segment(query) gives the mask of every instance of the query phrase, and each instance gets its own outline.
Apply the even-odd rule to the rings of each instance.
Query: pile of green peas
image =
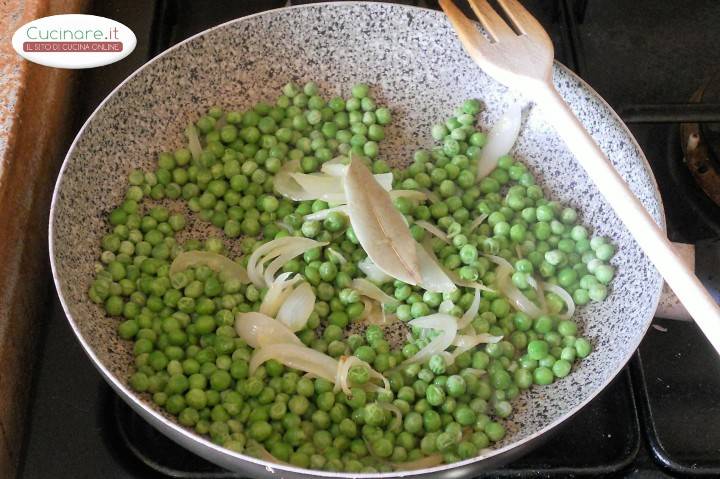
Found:
[[[304,173],[318,172],[323,163],[339,155],[362,155],[375,174],[392,171],[379,156],[379,144],[392,117],[389,109],[377,106],[365,83],[352,87],[350,98],[323,99],[312,81],[301,87],[289,82],[274,103],[260,103],[243,113],[212,108],[192,126],[199,132],[202,150],[195,158],[187,148],[159,154],[155,172],[131,171],[125,200],[108,215],[109,231],[104,237],[89,296],[111,316],[120,318],[118,335],[133,343],[135,372],[127,379],[131,387],[177,418],[178,422],[228,449],[265,458],[264,450],[283,462],[311,469],[351,472],[389,472],[405,463],[438,453],[446,464],[473,457],[505,436],[503,421],[513,413],[512,399],[534,385],[547,385],[569,374],[574,362],[591,354],[591,346],[571,319],[560,320],[566,304],[550,292],[543,297],[547,314],[534,318],[515,310],[501,294],[483,290],[479,312],[471,324],[473,332],[504,336],[499,343],[482,345],[459,355],[451,365],[439,354],[422,363],[404,363],[430,342],[434,335],[412,328],[412,341],[391,345],[382,327],[368,326],[359,334],[349,334],[349,326],[362,320],[364,304],[350,282],[363,275],[357,266],[366,256],[345,215],[335,211],[321,221],[306,221],[305,216],[332,206],[323,201],[292,202],[273,191],[273,177],[287,161],[298,160]],[[578,305],[604,300],[615,270],[609,264],[615,249],[605,238],[590,237],[573,210],[546,199],[526,166],[505,155],[491,175],[478,181],[474,168],[487,136],[473,125],[481,103],[468,99],[449,120],[432,128],[432,136],[440,144],[430,151],[418,150],[407,170],[392,169],[395,188],[432,191],[439,199],[417,203],[398,197],[394,205],[406,217],[415,240],[428,240],[441,263],[464,279],[494,286],[496,266],[484,254],[500,255],[514,266],[511,282],[533,302],[544,304],[527,280],[531,276],[566,288]],[[226,241],[239,241],[243,266],[254,249],[271,239],[293,235],[329,242],[285,263],[282,271],[300,274],[312,287],[318,300],[305,328],[296,334],[305,345],[335,358],[354,355],[388,378],[390,391],[368,392],[369,370],[361,365],[349,369],[350,396],[336,390],[333,384],[270,360],[249,376],[250,349],[233,328],[236,314],[258,310],[266,292],[200,265],[170,276],[170,264],[182,251],[203,250],[226,255]],[[403,322],[436,312],[443,301],[453,301],[452,314],[460,318],[474,300],[474,290],[459,288],[453,293],[432,293],[396,280],[380,286],[398,301],[385,309]],[[165,200],[182,200],[193,213],[223,231],[221,236],[177,243],[174,235],[185,228],[185,216],[157,203]],[[447,232],[451,245],[429,235],[414,221],[427,220]],[[482,213],[489,217],[472,231],[471,222]]]

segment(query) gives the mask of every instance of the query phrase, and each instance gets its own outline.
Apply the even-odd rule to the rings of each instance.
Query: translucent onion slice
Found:
[[[462,279],[455,273],[445,268],[442,268],[455,285],[472,289],[478,289],[482,291],[495,292],[497,291],[479,282],[475,281],[471,281]]]
[[[340,252],[336,250],[331,247],[328,247],[326,251],[327,251],[328,255],[329,256],[335,259],[339,264],[343,265],[347,263],[347,259]]]
[[[476,317],[479,310],[480,302],[481,298],[480,289],[476,287],[475,291],[473,301],[467,311],[463,315],[458,322],[458,329],[462,330],[470,324],[474,319]]]
[[[488,134],[488,140],[482,151],[477,167],[477,179],[479,180],[485,177],[494,170],[500,157],[509,153],[516,141],[521,127],[521,106],[517,103],[513,103],[492,128]]]
[[[203,265],[208,267],[215,271],[225,279],[235,279],[239,281],[243,284],[249,283],[249,279],[247,271],[240,265],[234,261],[222,255],[216,253],[201,251],[188,251],[180,254],[175,258],[170,268],[169,273],[171,276],[190,267],[195,267]]]
[[[345,200],[345,193],[342,182],[342,178],[328,175],[318,174],[291,173],[290,176],[307,192],[312,195],[317,199],[328,201],[341,202]]]
[[[527,314],[532,318],[536,318],[542,315],[543,311],[531,301],[509,280],[512,269],[504,265],[500,265],[496,271],[496,275],[498,287],[503,294],[508,298],[515,309]]]
[[[365,274],[367,278],[373,282],[381,284],[392,280],[392,277],[388,275],[375,265],[371,258],[368,256],[363,260],[358,263],[358,268]]]
[[[395,430],[403,424],[402,412],[397,405],[391,403],[381,402],[377,404],[384,409],[388,410],[394,414],[394,423],[388,426],[390,430]]]
[[[306,327],[309,318],[314,309],[316,296],[312,288],[309,283],[303,282],[292,291],[287,297],[280,307],[276,317],[277,320],[285,324],[291,331],[296,332]]]
[[[262,279],[262,271],[257,271],[257,267],[262,265],[261,259],[275,249],[284,245],[292,243],[296,238],[294,237],[283,237],[268,242],[258,247],[251,255],[248,259],[247,269],[249,278],[254,285],[258,287],[264,287],[265,285]]]
[[[336,177],[340,177],[344,176],[347,170],[347,164],[327,162],[321,166],[321,171],[327,175]]]
[[[495,336],[485,333],[480,334],[466,335],[457,335],[452,344],[457,348],[451,353],[452,363],[461,354],[470,350],[480,344],[496,343],[502,340],[504,336]]]
[[[239,337],[245,341],[249,346],[255,349],[272,344],[278,343],[283,344],[293,344],[302,345],[302,343],[296,335],[282,323],[268,316],[258,312],[238,313],[235,322],[235,329]]]
[[[298,255],[303,253],[307,250],[327,244],[307,238],[297,237],[283,237],[268,242],[262,245],[252,253],[248,261],[248,276],[254,285],[261,288],[266,286],[272,282],[272,276],[288,261]],[[282,260],[274,262],[268,267],[268,271],[273,271],[263,278],[264,262],[282,256]]]
[[[416,247],[421,279],[419,286],[431,292],[436,292],[449,293],[456,290],[456,286],[439,264],[427,251],[422,245],[416,243]]]
[[[282,221],[276,221],[275,224],[280,227],[287,231],[287,232],[291,233],[292,231],[291,227],[289,225]]]
[[[351,287],[357,291],[362,295],[375,300],[382,304],[397,303],[396,299],[388,295],[377,286],[370,281],[364,278],[356,278],[351,282]]]
[[[447,314],[439,313],[417,318],[409,322],[410,325],[426,329],[435,329],[441,332],[426,346],[413,356],[402,363],[403,365],[415,363],[424,363],[432,356],[446,350],[452,343],[455,339],[457,332],[457,322],[456,318]]]
[[[186,135],[189,143],[188,148],[192,156],[195,161],[199,161],[202,152],[202,148],[196,127],[192,124],[187,127],[186,131]]]
[[[414,222],[414,223],[422,228],[426,231],[440,239],[447,244],[450,244],[450,241],[446,233],[436,226],[426,221],[422,220],[418,220]]]
[[[291,177],[291,173],[299,170],[300,164],[298,160],[292,160],[284,165],[276,174],[273,180],[273,186],[276,192],[286,197],[296,201],[303,201],[316,199],[312,195],[307,192]]]
[[[441,201],[440,197],[435,192],[428,189],[423,189],[420,191],[425,194],[427,198],[432,204],[437,203]]]
[[[289,261],[299,255],[313,248],[327,245],[327,242],[318,242],[314,240],[297,242],[285,245],[274,250],[272,254],[278,256],[264,269],[263,278],[266,284],[271,284],[274,280],[274,275]],[[307,238],[295,238],[298,239],[303,239],[307,240]],[[270,256],[269,254],[266,258]]]
[[[452,300],[447,299],[442,301],[439,306],[438,308],[438,312],[448,314],[455,306]]]
[[[392,463],[392,466],[398,471],[405,471],[423,469],[431,468],[443,464],[443,458],[441,454],[433,454],[422,458],[412,461],[397,463]]]
[[[549,283],[543,282],[540,287],[546,291],[554,293],[564,301],[566,305],[566,312],[557,316],[561,319],[570,319],[574,315],[575,309],[575,305],[574,301],[569,293],[563,288],[558,285],[556,285]]]
[[[360,316],[360,320],[365,320],[373,311],[375,303],[372,299],[365,297],[361,297],[361,301],[362,301],[364,307],[362,315]]]
[[[441,265],[434,253],[433,249],[428,237],[426,237],[422,244],[423,248],[434,262],[439,266],[448,278],[453,283],[457,286],[472,288],[494,292],[494,290],[485,286],[481,283],[462,280],[457,274]]]
[[[487,254],[482,255],[487,258],[491,261],[499,266],[504,267],[508,269],[512,272],[514,269],[512,265],[504,258],[500,256]]]
[[[250,375],[254,374],[258,367],[270,359],[274,359],[288,367],[311,373],[319,377],[334,383],[336,376],[338,366],[338,362],[331,357],[303,345],[284,343],[275,343],[263,346],[255,350],[250,359],[249,372]]]
[[[329,202],[343,203],[347,202],[345,191],[343,184],[343,177],[347,170],[347,166],[342,165],[343,169],[342,175],[334,176],[322,174],[307,174],[295,172],[289,174],[292,179],[309,195],[314,199],[320,199]],[[384,173],[382,174],[373,175],[380,186],[386,191],[392,190],[392,182],[393,178],[392,173]]]
[[[301,276],[292,276],[292,273],[287,272],[278,276],[271,284],[261,304],[259,311],[261,313],[273,317],[275,316],[282,305],[292,292],[294,284],[301,280]]]
[[[362,366],[368,370],[370,378],[380,380],[383,384],[383,388],[390,391],[390,383],[382,374],[373,369],[369,363],[361,360],[355,356],[341,356],[338,363],[338,367],[336,372],[335,385],[335,391],[342,390],[346,395],[351,396],[351,386],[348,378],[349,370],[354,366]]]
[[[387,315],[380,304],[368,298],[363,298],[363,302],[368,313],[364,315],[364,321],[368,324],[372,324],[382,326],[386,326],[397,321],[397,317],[394,315]]]
[[[337,212],[347,215],[347,205],[341,205],[335,207],[324,209],[304,216],[303,219],[306,221],[321,221],[325,219],[330,213]]]
[[[416,250],[414,248],[415,243],[401,213],[394,206],[391,199],[378,180],[370,172],[360,159],[356,159],[351,162],[346,175],[342,178],[348,201],[350,221],[357,239],[367,254],[379,268],[392,277],[413,285],[418,284],[421,280]]]
[[[469,232],[472,232],[478,227],[488,218],[488,214],[481,214],[481,215],[473,220],[469,227]]]
[[[423,202],[427,199],[427,195],[421,191],[411,190],[389,190],[390,197],[394,200],[401,197],[406,198],[416,204]]]

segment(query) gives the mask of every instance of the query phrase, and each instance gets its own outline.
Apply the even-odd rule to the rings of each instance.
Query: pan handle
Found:
[[[700,242],[696,245],[680,243],[672,243],[673,248],[690,269],[695,273],[704,284],[712,296],[720,303],[720,277],[718,273],[720,269],[720,240],[706,240]],[[692,318],[677,297],[668,286],[664,284],[661,296],[655,316],[659,318],[692,321]]]

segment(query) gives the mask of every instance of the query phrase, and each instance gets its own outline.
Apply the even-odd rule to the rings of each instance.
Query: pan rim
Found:
[[[147,420],[148,413],[152,418],[151,424],[166,436],[170,432],[181,435],[185,440],[202,446],[208,454],[213,453],[213,459],[194,451],[215,463],[217,457],[223,458],[223,466],[245,460],[271,473],[285,472],[301,476],[378,479],[382,478],[420,476],[441,473],[506,455],[536,441],[577,413],[599,395],[621,372],[635,353],[652,322],[652,316],[646,320],[644,328],[632,350],[618,363],[618,367],[612,371],[604,382],[575,407],[560,417],[521,439],[491,451],[484,455],[456,462],[423,469],[385,473],[336,473],[273,463],[228,450],[170,420],[146,404],[103,364],[85,339],[66,302],[61,286],[55,258],[54,232],[55,228],[55,209],[65,171],[80,139],[99,111],[129,82],[162,57],[209,33],[258,16],[282,13],[296,9],[314,9],[332,7],[372,6],[376,8],[393,8],[437,12],[428,8],[398,4],[386,4],[364,1],[335,1],[322,3],[298,5],[268,10],[228,21],[200,32],[161,52],[143,64],[120,83],[102,100],[79,129],[64,158],[54,188],[51,202],[48,232],[49,251],[53,282],[67,320],[85,352],[108,384],[134,409],[145,414],[143,418]],[[659,192],[658,185],[647,158],[627,126],[607,102],[589,85],[566,66],[555,60],[554,65],[575,81],[608,111],[609,115],[633,146],[652,184],[660,218],[659,225],[666,231],[664,206]],[[651,311],[655,311],[659,302],[662,288],[662,282],[654,293]]]

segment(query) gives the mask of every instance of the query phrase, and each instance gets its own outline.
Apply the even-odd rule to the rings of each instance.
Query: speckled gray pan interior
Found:
[[[147,64],[115,90],[88,121],[71,148],[56,187],[51,220],[51,253],[55,280],[69,320],[84,347],[113,387],[155,426],[188,448],[226,467],[254,475],[300,476],[303,470],[278,467],[223,450],[171,422],[131,392],[124,381],[131,361],[129,344],[116,338],[116,320],[107,318],[86,296],[99,250],[99,239],[107,230],[102,217],[121,200],[131,168],[148,168],[158,152],[181,147],[185,125],[216,104],[228,109],[244,109],[255,102],[272,99],[285,82],[316,80],[326,95],[349,94],[349,87],[358,81],[372,84],[379,99],[392,107],[395,120],[380,154],[394,164],[406,164],[413,149],[431,146],[430,125],[448,116],[461,100],[475,96],[485,103],[480,125],[490,126],[516,96],[483,74],[462,50],[444,16],[440,12],[387,4],[346,3],[313,5],[272,11],[227,23],[184,42]],[[577,317],[585,334],[592,340],[595,350],[572,374],[548,387],[536,388],[520,398],[508,435],[498,448],[479,459],[463,462],[456,475],[509,459],[589,401],[619,372],[639,343],[653,315],[663,281],[583,171],[579,169],[537,108],[530,108],[513,154],[527,163],[549,195],[578,209],[584,222],[597,234],[609,236],[620,249],[613,262],[618,273],[607,301],[583,308]],[[570,72],[558,64],[554,73],[556,86],[659,224],[664,222],[662,207],[652,174],[634,139],[603,100]]]

